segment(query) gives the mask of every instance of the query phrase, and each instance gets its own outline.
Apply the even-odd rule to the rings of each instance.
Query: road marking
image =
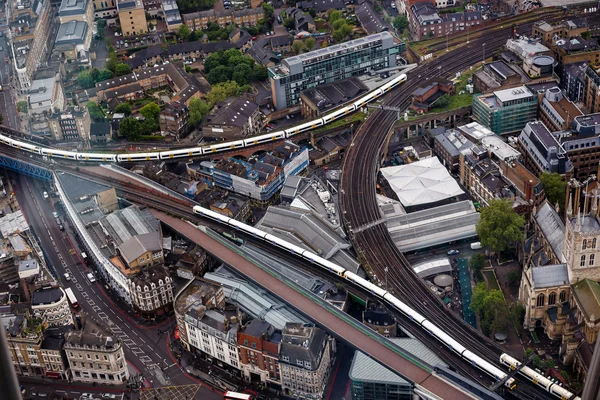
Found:
[[[146,343],[144,339],[140,337],[139,337],[142,342],[145,343]]]
[[[116,315],[114,311],[115,310],[110,309],[111,312]]]
[[[124,321],[120,318],[121,317],[117,315],[117,318],[122,322]]]
[[[95,305],[91,308],[95,311],[98,311],[102,309],[98,306],[96,305]]]

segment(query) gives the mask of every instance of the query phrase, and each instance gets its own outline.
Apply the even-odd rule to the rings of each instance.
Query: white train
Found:
[[[219,222],[259,238],[306,259],[366,289],[391,305],[422,327],[439,341],[468,361],[495,379],[500,380],[507,378],[508,374],[491,363],[483,359],[466,348],[441,329],[428,320],[422,315],[380,287],[341,267],[311,252],[258,229],[221,214],[199,206],[194,206],[194,213]],[[534,383],[562,400],[582,400],[530,368],[524,367],[519,372]],[[521,363],[507,354],[503,354],[500,358],[500,362],[513,370]],[[516,388],[516,381],[513,377],[506,379],[505,386],[511,389]]]
[[[317,119],[280,131],[272,132],[251,138],[198,147],[158,152],[140,153],[81,153],[41,147],[37,145],[25,142],[0,134],[0,143],[19,149],[40,155],[56,158],[85,162],[130,162],[177,159],[210,154],[258,145],[272,141],[289,138],[293,136],[322,126],[351,113],[356,111],[368,103],[376,99],[407,80],[406,74],[402,74],[352,103]]]

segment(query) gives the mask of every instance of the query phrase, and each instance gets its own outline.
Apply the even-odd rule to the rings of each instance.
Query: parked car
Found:
[[[47,192],[45,191],[44,190],[43,195],[44,199],[48,199],[49,197]]]
[[[58,213],[57,212],[53,212],[52,214],[54,218],[58,218]]]
[[[452,249],[447,251],[447,255],[449,255],[450,256],[459,254],[461,252],[458,250]]]

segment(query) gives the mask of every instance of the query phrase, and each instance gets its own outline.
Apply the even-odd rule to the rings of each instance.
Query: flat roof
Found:
[[[515,100],[522,99],[533,96],[535,95],[525,86],[519,86],[521,87],[512,88],[493,92],[499,101],[503,102]]]

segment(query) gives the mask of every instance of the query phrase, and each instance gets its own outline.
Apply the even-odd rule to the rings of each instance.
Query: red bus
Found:
[[[253,400],[255,397],[249,394],[236,392],[228,391],[224,394],[224,400]]]
[[[71,288],[66,288],[65,291],[66,294],[69,302],[71,304],[72,308],[76,310],[79,309],[80,306]]]

